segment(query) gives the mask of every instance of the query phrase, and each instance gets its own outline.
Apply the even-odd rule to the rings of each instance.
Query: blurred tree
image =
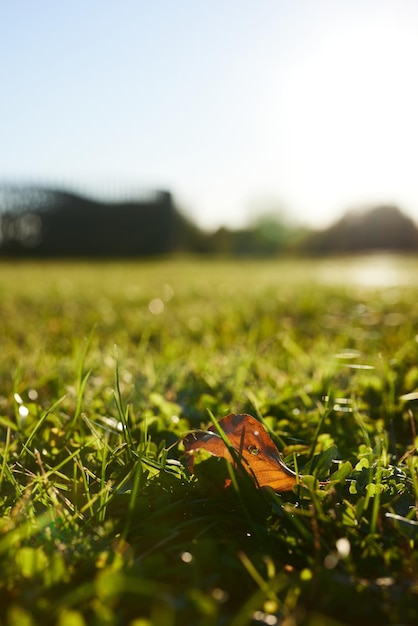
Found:
[[[207,236],[207,251],[215,253],[236,256],[273,256],[297,249],[297,244],[305,231],[287,221],[283,221],[276,215],[258,215],[247,228],[239,229],[229,229],[223,226],[213,233]]]
[[[313,233],[306,237],[300,248],[306,252],[319,254],[338,253],[357,253],[371,251],[392,251],[405,252],[418,251],[418,231],[417,227],[411,218],[407,216],[395,205],[383,205],[361,210],[350,210],[342,218],[325,230]]]
[[[280,253],[290,248],[293,244],[300,233],[300,229],[279,213],[267,213],[258,216],[250,227],[250,231],[252,232],[255,246],[258,251],[263,254],[271,254]]]

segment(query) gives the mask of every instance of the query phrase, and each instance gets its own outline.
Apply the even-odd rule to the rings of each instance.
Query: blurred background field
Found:
[[[248,363],[252,360],[258,369],[266,355],[280,367],[282,361],[289,367],[287,347],[293,343],[308,360],[312,345],[331,359],[341,349],[359,349],[365,358],[377,359],[380,352],[380,342],[390,343],[395,351],[401,350],[405,341],[413,345],[416,333],[416,292],[418,288],[417,262],[415,258],[389,255],[364,256],[320,260],[304,259],[282,259],[237,261],[232,259],[175,258],[145,261],[99,262],[4,262],[0,267],[0,305],[3,359],[0,368],[2,380],[10,385],[16,375],[26,378],[57,376],[57,371],[70,375],[66,368],[74,368],[75,351],[91,336],[88,359],[101,369],[108,362],[112,364],[107,374],[111,377],[115,345],[122,363],[129,363],[134,386],[136,373],[153,364],[155,385],[164,388],[159,368],[173,370],[180,364],[187,371],[204,366],[205,371],[213,370],[210,377],[228,383],[218,366],[210,364],[219,360]],[[257,363],[259,345],[264,350]]]

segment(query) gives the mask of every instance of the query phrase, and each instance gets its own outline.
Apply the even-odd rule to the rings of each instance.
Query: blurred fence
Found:
[[[0,256],[81,256],[85,257],[106,256],[142,256],[169,252],[173,248],[176,224],[175,210],[170,193],[165,191],[150,191],[121,202],[109,202],[99,201],[77,193],[35,185],[0,184]]]

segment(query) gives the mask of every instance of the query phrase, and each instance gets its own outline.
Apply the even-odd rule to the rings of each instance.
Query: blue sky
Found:
[[[239,225],[248,222],[254,212],[280,207],[297,220],[322,227],[353,206],[386,201],[396,202],[418,221],[418,186],[416,168],[418,145],[418,87],[416,77],[418,57],[418,3],[414,0],[152,0],[74,0],[70,2],[17,0],[0,4],[0,179],[62,183],[100,191],[141,187],[170,188],[180,206],[202,226]]]

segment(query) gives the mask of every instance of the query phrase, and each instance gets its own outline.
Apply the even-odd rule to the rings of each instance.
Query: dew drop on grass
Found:
[[[268,626],[274,626],[279,623],[278,622],[278,618],[274,615],[269,614],[262,611],[255,611],[253,615],[253,617],[256,622],[265,624]]]
[[[357,358],[357,359],[361,357],[361,354],[359,350],[353,350],[355,349],[350,350],[346,350],[342,351],[335,354],[335,357],[339,359],[352,359]]]
[[[379,586],[383,587],[387,587],[391,586],[395,584],[395,580],[393,577],[389,576],[384,576],[386,577],[381,577],[377,578],[375,582]]]
[[[23,401],[21,397],[18,393],[14,393],[14,398],[16,402],[16,403],[21,404],[23,404]]]
[[[122,432],[124,431],[124,427],[123,423],[112,417],[100,416],[100,421],[111,429],[115,431]]]
[[[163,313],[165,306],[163,301],[159,298],[152,299],[149,303],[148,307],[150,312],[155,315],[159,315],[159,314]]]
[[[336,547],[338,554],[340,558],[345,558],[350,554],[351,548],[350,542],[346,537],[342,537],[336,541]]]
[[[337,566],[339,559],[338,555],[334,552],[333,552],[329,554],[324,558],[324,564],[325,568],[330,570],[335,568]]]
[[[19,415],[22,417],[27,417],[29,414],[29,410],[26,406],[22,405],[19,408]]]
[[[228,600],[229,594],[224,590],[220,588],[214,588],[212,591],[212,597],[219,602],[224,602]]]
[[[277,616],[272,614],[280,610],[277,602],[273,600],[267,600],[264,604],[264,612],[265,610],[264,623],[268,626],[274,626],[278,624],[278,620]]]
[[[28,396],[31,401],[36,401],[38,397],[38,392],[34,389],[30,389],[28,392]]]
[[[190,552],[186,551],[181,554],[181,560],[185,563],[191,563],[193,559],[193,555]]]

